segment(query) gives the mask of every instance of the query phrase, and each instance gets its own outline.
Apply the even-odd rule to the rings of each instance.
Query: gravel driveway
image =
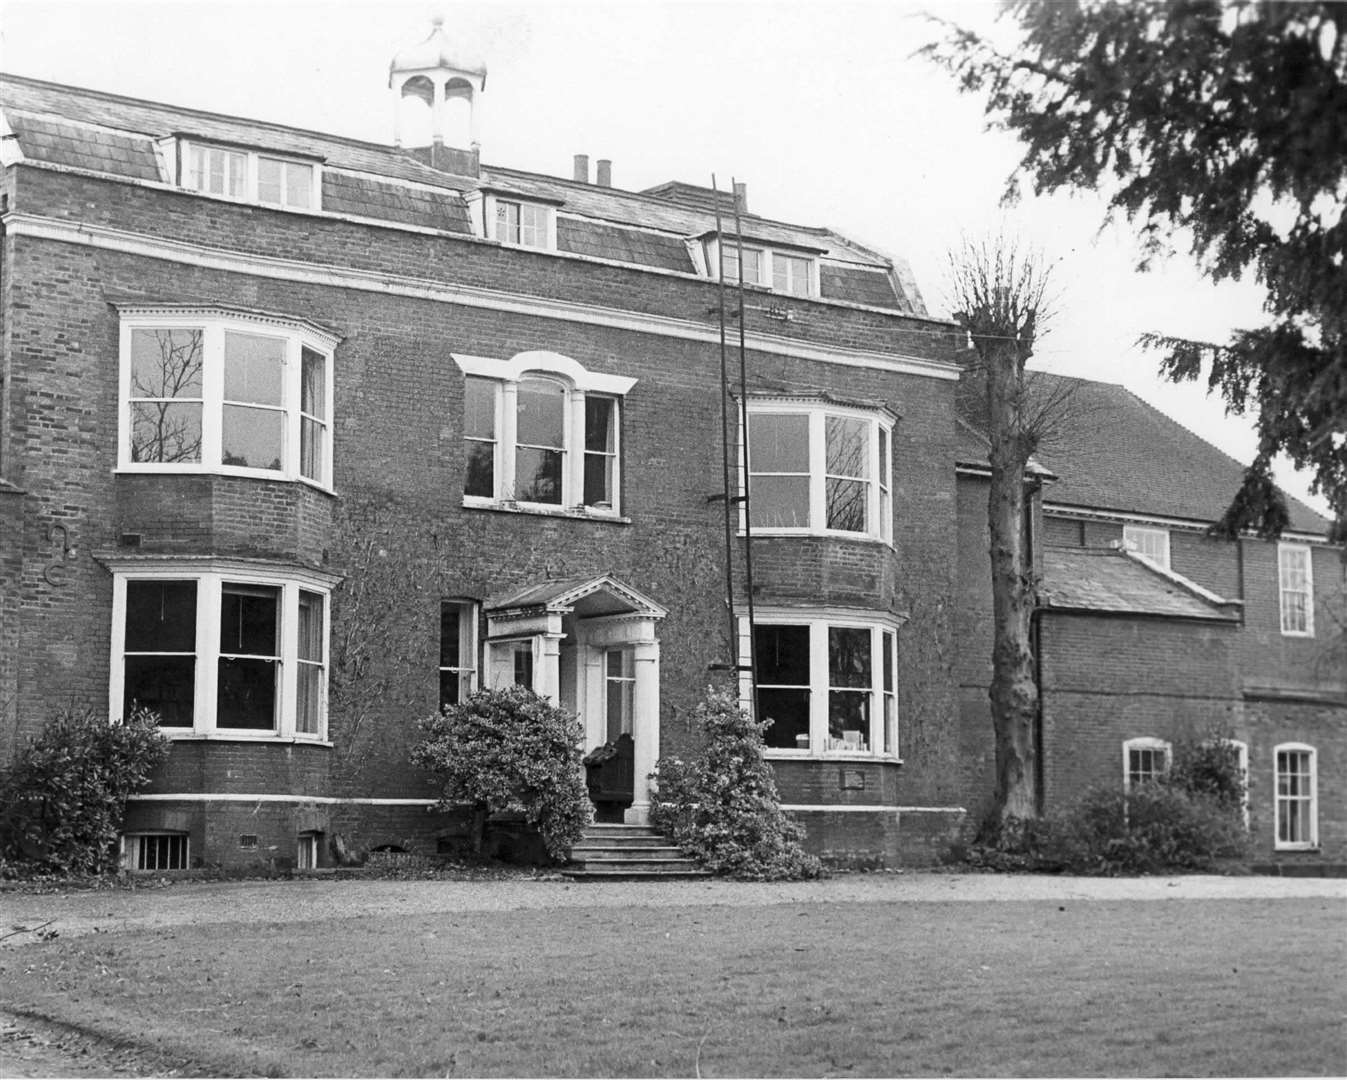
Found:
[[[1091,878],[1018,875],[921,873],[842,874],[825,881],[771,884],[711,881],[569,883],[564,881],[519,879],[493,881],[303,880],[183,883],[164,888],[36,894],[0,893],[0,933],[48,922],[62,937],[182,925],[300,921],[370,915],[401,915],[575,907],[633,907],[743,905],[825,902],[945,903],[1050,900],[1095,901],[1122,900],[1157,901],[1297,897],[1347,899],[1347,879],[1185,875],[1142,878]],[[0,941],[0,948],[20,947],[37,939],[32,934],[20,933]]]

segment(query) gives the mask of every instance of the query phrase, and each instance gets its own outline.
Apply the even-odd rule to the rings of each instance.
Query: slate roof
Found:
[[[1245,466],[1120,385],[1059,376],[1043,376],[1049,383],[1067,384],[1071,394],[1059,438],[1040,449],[1039,456],[1060,478],[1044,495],[1047,502],[1212,522],[1219,520],[1242,481]],[[1329,521],[1288,494],[1287,499],[1291,530],[1319,534],[1327,532]]]
[[[685,242],[715,231],[715,216],[709,209],[650,193],[642,193],[484,164],[479,178],[454,175],[431,167],[412,151],[290,127],[146,101],[0,73],[0,104],[26,158],[138,180],[170,181],[156,143],[174,135],[319,159],[323,164],[324,210],[462,233],[470,232],[464,195],[480,187],[496,186],[559,205],[559,250],[640,266],[691,273],[696,271]],[[743,233],[762,243],[811,249],[820,255],[820,297],[925,316],[926,312],[907,265],[874,252],[826,228],[801,226],[747,214],[743,216]]]
[[[1143,560],[1117,549],[1046,547],[1043,552],[1044,569],[1041,593],[1045,606],[1053,610],[1194,618],[1238,622],[1237,606],[1220,604],[1198,587],[1175,575],[1164,573]]]
[[[1066,400],[1052,436],[1036,451],[1035,459],[1058,477],[1044,492],[1045,503],[1150,516],[1214,523],[1221,518],[1242,481],[1245,466],[1120,385],[1038,372],[1035,392]],[[1306,505],[1287,494],[1291,531],[1325,535],[1330,522]],[[978,459],[973,457],[980,435],[960,431],[959,463],[986,465],[985,439]],[[977,433],[981,428],[965,407],[963,418]]]

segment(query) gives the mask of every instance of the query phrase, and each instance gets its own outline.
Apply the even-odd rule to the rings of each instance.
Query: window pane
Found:
[[[762,252],[756,249],[744,248],[742,252],[742,261],[744,278],[744,282],[757,284],[762,282]]]
[[[867,692],[832,690],[829,694],[829,737],[832,742],[831,749],[869,750],[871,695]]]
[[[127,717],[135,706],[147,708],[158,714],[161,725],[192,728],[194,721],[195,656],[127,655],[124,665],[123,717]]]
[[[462,701],[466,693],[461,684],[463,680],[458,672],[442,670],[439,673],[439,705],[442,710],[447,705],[455,705]]]
[[[125,650],[129,652],[195,652],[196,600],[196,583],[192,581],[128,581],[126,587]]]
[[[748,420],[750,473],[809,473],[809,418],[805,415],[777,414],[750,414]]]
[[[586,453],[584,465],[584,484],[583,503],[587,506],[595,506],[603,502],[611,507],[613,503],[612,469],[614,458],[606,454]]]
[[[441,604],[439,667],[459,667],[461,646],[460,639],[461,610],[458,604],[446,602]]]
[[[521,644],[514,647],[513,656],[513,676],[515,685],[533,689],[533,658],[531,646],[526,644]]]
[[[276,682],[279,664],[274,660],[255,658],[221,658],[219,662],[217,711],[217,727],[253,730],[272,730],[275,726]]]
[[[198,403],[150,402],[133,402],[130,407],[131,431],[130,457],[132,462],[161,463],[197,463],[201,461],[202,423],[202,405]]]
[[[327,420],[326,389],[326,356],[306,347],[301,350],[301,411],[322,420]]]
[[[760,688],[757,695],[758,719],[768,723],[764,733],[765,746],[773,748],[804,749],[809,748],[809,691],[805,689],[782,689]]]
[[[282,201],[282,163],[275,159],[259,157],[258,162],[258,200],[263,203],[280,205]]]
[[[517,452],[516,498],[521,501],[554,504],[561,503],[562,455],[559,451],[530,449],[521,446]]]
[[[220,649],[222,653],[274,657],[278,655],[278,628],[279,588],[274,587],[225,584],[222,588]]]
[[[871,641],[871,630],[864,628],[828,627],[829,655],[829,682],[831,687],[855,687],[869,689],[872,684]]]
[[[246,156],[240,153],[226,152],[220,152],[223,157],[227,159],[226,170],[228,177],[228,194],[233,197],[240,198],[246,196],[245,188],[247,167]]]
[[[496,204],[496,239],[501,242],[517,242],[519,235],[519,204],[498,200]]]
[[[285,202],[287,206],[304,209],[310,208],[311,203],[313,172],[312,166],[288,162],[285,169]]]
[[[322,481],[323,465],[326,430],[321,423],[304,417],[301,421],[301,445],[300,449],[301,465],[301,475],[307,478]]]
[[[869,478],[868,434],[870,425],[867,421],[845,417],[827,416],[825,420],[826,440],[826,470],[830,475],[854,478]]]
[[[323,659],[323,597],[317,594],[301,590],[299,594],[297,627],[298,635],[298,659],[321,663]]]
[[[494,497],[494,443],[469,441],[467,445],[467,456],[465,486],[464,491],[465,495],[488,497]]]
[[[202,393],[202,334],[200,330],[170,329],[158,330],[138,329],[131,332],[131,378],[130,397],[137,398],[170,399],[174,398],[199,399]]]
[[[827,528],[841,531],[856,532],[867,532],[867,497],[868,485],[866,481],[833,479],[829,478],[826,482]]]
[[[464,430],[466,436],[487,439],[495,439],[495,408],[498,383],[490,380],[468,376],[465,380],[465,411]]]
[[[878,444],[879,448],[878,459],[878,467],[879,471],[878,478],[881,486],[887,486],[889,482],[889,433],[881,426],[878,431]]]
[[[562,449],[564,436],[564,393],[560,385],[547,381],[535,379],[524,379],[518,384],[517,441],[522,445]]]
[[[226,400],[243,403],[279,406],[282,402],[285,342],[281,339],[248,334],[225,333],[224,396]]]
[[[222,465],[278,470],[283,468],[285,413],[272,409],[258,409],[226,404],[223,408],[222,425]]]
[[[585,397],[585,450],[595,452],[611,452],[615,451],[614,411],[614,400],[607,398],[590,395]]]
[[[755,475],[750,478],[750,509],[752,526],[760,528],[805,527],[809,526],[809,477]]]
[[[894,648],[896,644],[896,636],[891,632],[885,630],[882,634],[883,648],[883,678],[882,687],[887,692],[893,692],[895,688],[894,657]]]
[[[302,663],[297,666],[296,731],[301,734],[316,735],[320,733],[321,715],[322,683],[323,668],[319,665]]]
[[[757,670],[757,681],[762,685],[783,685],[808,686],[810,681],[809,630],[807,626],[768,626],[755,627],[755,654]]]

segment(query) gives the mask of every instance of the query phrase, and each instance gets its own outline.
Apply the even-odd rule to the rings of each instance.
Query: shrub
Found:
[[[159,731],[157,714],[137,708],[122,723],[111,723],[91,710],[63,710],[20,750],[13,764],[0,777],[0,856],[59,874],[101,874],[116,868],[116,842],[122,830],[127,798],[143,787],[167,756],[168,744]]]
[[[550,856],[565,859],[571,846],[581,838],[592,817],[581,761],[582,729],[577,719],[521,686],[506,689],[477,691],[461,702],[419,721],[422,738],[411,754],[413,763],[434,772],[440,787],[440,808],[469,804],[477,809],[473,850],[480,855],[487,813],[519,813],[540,833]]]
[[[782,813],[773,774],[763,756],[762,724],[740,709],[731,694],[711,688],[694,715],[705,739],[702,754],[696,760],[662,759],[655,770],[658,792],[652,808],[652,823],[712,871],[751,880],[793,880],[818,877],[823,871],[818,859],[799,846],[804,831]]]

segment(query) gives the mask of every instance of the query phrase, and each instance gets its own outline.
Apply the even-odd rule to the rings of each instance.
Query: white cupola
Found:
[[[468,147],[458,147],[475,155],[479,148],[479,98],[484,89],[487,72],[484,63],[453,49],[443,30],[443,17],[435,17],[430,35],[421,43],[401,51],[392,59],[389,70],[389,86],[395,93],[395,122],[394,145],[403,146],[406,108],[412,98],[430,107],[432,150],[445,146],[448,103],[466,102]]]

